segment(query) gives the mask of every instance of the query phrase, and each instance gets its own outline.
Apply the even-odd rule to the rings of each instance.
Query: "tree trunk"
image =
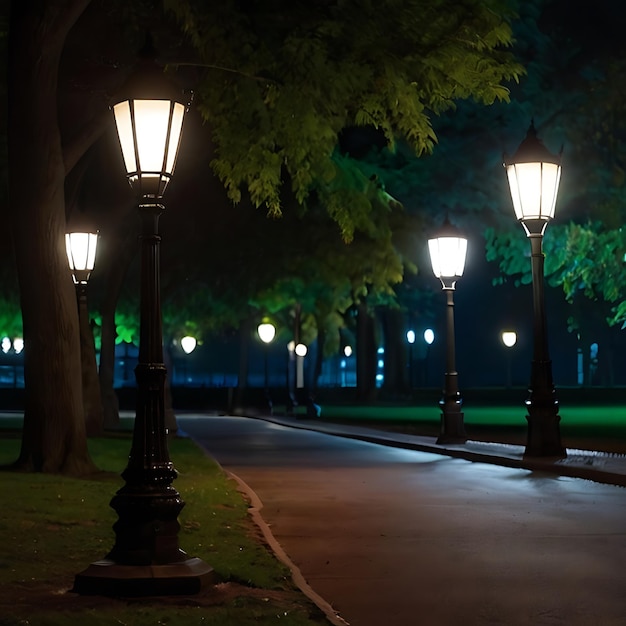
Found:
[[[311,379],[311,386],[313,395],[317,393],[318,386],[318,382],[322,372],[322,368],[324,357],[324,350],[326,338],[326,331],[322,323],[318,324],[317,342],[313,372]]]
[[[246,404],[246,392],[248,385],[249,361],[249,341],[252,325],[252,319],[249,317],[242,321],[239,331],[239,358],[238,383],[236,391],[235,408],[240,409]]]
[[[106,429],[116,429],[119,425],[119,401],[114,389],[115,350],[117,334],[116,329],[115,314],[120,291],[132,259],[137,251],[137,233],[131,229],[127,229],[124,235],[114,239],[113,234],[109,232],[109,244],[114,240],[115,245],[108,247],[109,259],[109,271],[106,283],[106,291],[100,306],[100,311],[102,320],[100,362],[99,375],[101,395],[104,414],[104,425]]]
[[[362,402],[370,402],[374,400],[376,396],[376,367],[377,361],[376,356],[375,325],[374,318],[368,309],[366,304],[360,303],[358,306],[357,321],[357,345],[356,349],[357,369],[357,401]]]
[[[17,465],[21,468],[52,473],[79,475],[95,470],[87,450],[85,424],[83,415],[78,310],[64,248],[65,215],[64,188],[65,173],[57,113],[57,81],[59,60],[67,31],[88,4],[88,0],[33,2],[15,0],[11,6],[9,53],[8,136],[9,158],[10,221],[15,245],[25,344],[24,354],[25,408],[22,447]]]
[[[90,323],[87,304],[86,285],[80,285],[78,295],[81,363],[84,416],[87,436],[98,436],[103,434],[104,429],[103,412],[97,366],[93,332]]]
[[[405,328],[405,314],[399,309],[385,308],[382,315],[382,327],[384,335],[385,354],[384,363],[384,391],[393,396],[407,394],[408,368]]]

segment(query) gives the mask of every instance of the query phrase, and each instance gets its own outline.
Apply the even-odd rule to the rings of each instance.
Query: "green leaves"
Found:
[[[200,109],[212,132],[217,156],[211,164],[233,202],[240,202],[244,189],[256,207],[264,207],[274,216],[283,211],[282,189],[287,180],[298,203],[308,203],[313,190],[324,189],[324,202],[348,241],[357,229],[372,230],[353,186],[346,188],[335,156],[339,133],[349,126],[371,126],[382,130],[390,147],[401,137],[419,154],[431,151],[436,141],[430,118],[452,107],[457,99],[472,98],[486,104],[509,98],[504,81],[518,78],[524,71],[504,49],[511,42],[510,13],[506,3],[495,1],[412,0],[403,2],[390,0],[374,3],[353,0],[319,5],[306,2],[222,3],[218,6],[189,0],[167,4],[189,35],[205,69],[198,91]]]

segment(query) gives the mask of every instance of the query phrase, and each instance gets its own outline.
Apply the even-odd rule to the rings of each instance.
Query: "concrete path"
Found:
[[[552,462],[540,462],[550,467],[524,467],[521,451],[509,446],[490,448],[471,443],[442,450],[426,437],[410,441],[394,434],[383,446],[370,442],[387,434],[338,428],[332,435],[313,430],[315,424],[288,424],[242,417],[179,415],[179,426],[201,444],[227,470],[237,475],[264,505],[260,513],[276,541],[295,564],[312,589],[352,626],[532,625],[607,626],[626,624],[626,491],[621,487],[563,475]],[[624,458],[581,454],[560,464],[565,467],[618,478],[626,476]]]

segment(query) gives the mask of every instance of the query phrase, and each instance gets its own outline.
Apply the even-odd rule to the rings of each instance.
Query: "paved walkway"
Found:
[[[622,487],[558,475],[566,472],[607,482],[624,481],[622,458],[573,452],[565,461],[525,461],[521,447],[469,443],[462,446],[437,446],[433,438],[410,436],[283,417],[261,418],[192,415],[179,415],[179,425],[243,485],[252,505],[251,512],[273,548],[281,550],[299,585],[324,611],[332,624],[358,626],[455,626],[459,624],[525,626],[615,626],[625,624],[626,547],[623,522],[626,508]],[[608,473],[606,461],[600,469],[601,459],[615,463]]]
[[[568,448],[566,459],[542,458],[524,458],[524,446],[468,440],[465,444],[437,444],[434,437],[411,435],[351,425],[328,423],[321,421],[278,416],[249,416],[283,425],[395,447],[439,454],[474,461],[534,471],[543,471],[560,475],[591,480],[596,482],[626,487],[626,455]]]

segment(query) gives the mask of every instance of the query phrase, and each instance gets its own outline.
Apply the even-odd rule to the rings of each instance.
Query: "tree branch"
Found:
[[[63,145],[63,156],[66,176],[70,173],[77,163],[87,151],[103,133],[111,120],[111,116],[110,112],[107,108],[97,115],[72,138],[72,140]]]

